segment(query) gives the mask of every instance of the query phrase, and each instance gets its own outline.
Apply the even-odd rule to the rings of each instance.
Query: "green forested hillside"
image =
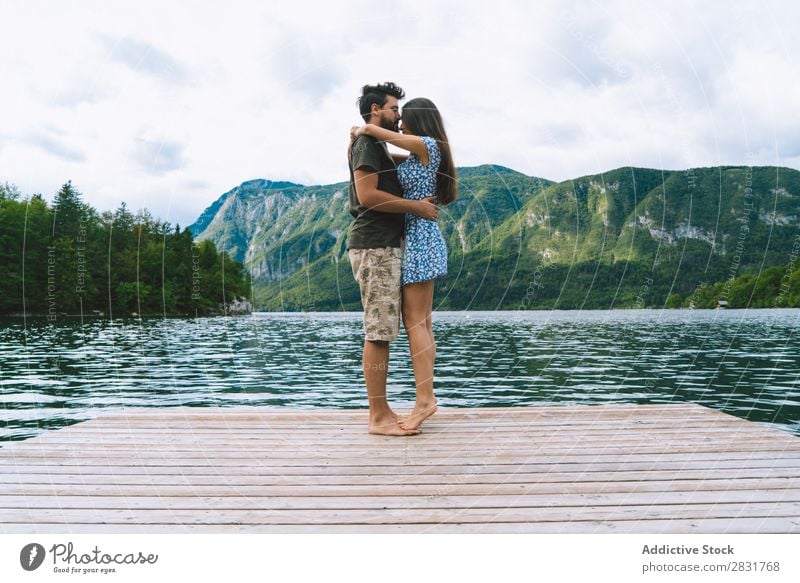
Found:
[[[241,264],[232,260],[227,253],[220,253],[212,241],[194,243],[191,231],[153,219],[147,211],[131,214],[124,203],[114,212],[100,213],[82,201],[82,194],[68,182],[59,190],[51,206],[39,195],[23,198],[17,188],[6,184],[0,188],[0,314],[29,313],[55,319],[62,315],[102,313],[105,317],[195,315],[226,313],[235,304],[237,310],[245,309],[250,294],[249,279]]]
[[[669,171],[626,168],[555,184],[528,202],[519,214],[499,227],[494,241],[485,241],[464,259],[466,270],[456,279],[448,280],[451,292],[443,306],[457,306],[474,297],[474,305],[511,308],[520,307],[595,308],[624,307],[661,307],[673,292],[685,297],[701,285],[727,280],[771,266],[788,264],[794,242],[800,233],[800,173],[791,169],[768,167],[757,168],[727,167]]]

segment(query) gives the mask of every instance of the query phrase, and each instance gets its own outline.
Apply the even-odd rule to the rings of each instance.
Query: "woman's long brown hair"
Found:
[[[407,102],[402,110],[402,116],[403,124],[409,128],[414,135],[431,137],[437,141],[441,151],[441,162],[437,172],[437,193],[439,205],[446,205],[454,201],[458,194],[456,170],[441,115],[433,102],[426,98],[416,98]]]

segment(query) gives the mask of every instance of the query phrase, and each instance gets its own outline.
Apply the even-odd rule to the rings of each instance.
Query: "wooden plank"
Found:
[[[566,414],[559,416],[550,414],[546,415],[483,416],[478,414],[462,415],[448,415],[440,410],[430,419],[436,419],[441,425],[452,426],[461,424],[502,425],[538,425],[551,427],[559,425],[585,426],[601,422],[616,422],[624,424],[661,424],[672,421],[682,423],[716,422],[725,423],[750,423],[743,419],[725,414],[690,413],[682,414],[612,414],[578,415]],[[88,421],[95,427],[111,428],[142,427],[157,428],[165,424],[199,427],[231,426],[239,427],[280,426],[302,426],[306,424],[322,427],[353,426],[361,425],[369,419],[365,411],[357,416],[342,418],[332,418],[318,419],[312,416],[289,416],[240,419],[222,416],[201,420],[186,418],[166,417],[162,418],[140,417],[121,418],[111,421],[101,417]],[[65,426],[64,429],[80,427],[80,423]],[[396,411],[399,416],[406,415],[410,412]]]
[[[654,438],[715,437],[734,435],[744,438],[752,436],[793,441],[795,436],[775,430],[765,430],[754,425],[739,426],[735,428],[721,426],[681,427],[653,427],[643,431],[640,426],[626,428],[618,426],[585,430],[554,430],[538,428],[527,428],[521,431],[473,432],[440,431],[432,426],[437,431],[426,431],[415,437],[414,442],[455,443],[465,440],[519,443],[532,440],[549,439],[555,440],[574,439],[629,439],[633,438],[650,439]],[[203,441],[228,443],[234,441],[248,444],[258,440],[268,443],[303,442],[314,443],[321,439],[351,443],[402,443],[402,441],[369,434],[365,431],[327,432],[319,430],[315,434],[287,431],[265,431],[256,433],[240,430],[201,432],[188,428],[167,427],[171,440],[184,441]],[[113,439],[113,443],[163,443],[163,432],[131,430],[122,431],[98,432],[76,432],[56,431],[24,441],[6,442],[8,447],[36,444],[53,444],[96,443],[99,436]]]
[[[393,465],[427,465],[438,462],[449,464],[468,465],[482,462],[487,463],[533,463],[561,453],[561,461],[568,461],[569,457],[584,456],[591,446],[572,446],[566,451],[549,444],[516,448],[472,449],[467,447],[446,449],[392,449],[384,452],[371,448],[333,448],[317,455],[312,447],[252,448],[248,451],[219,449],[200,446],[192,448],[148,448],[146,452],[136,448],[103,448],[80,450],[63,450],[57,449],[37,450],[7,457],[0,455],[0,466],[8,460],[18,459],[24,463],[38,463],[53,459],[72,460],[115,462],[135,459],[140,463],[179,460],[215,460],[244,463],[251,460],[273,461],[277,465]],[[596,456],[624,458],[629,451],[631,455],[646,454],[655,456],[662,452],[713,453],[724,459],[727,453],[735,453],[713,444],[696,443],[692,444],[668,443],[658,445],[632,444],[612,445],[596,450]],[[781,453],[800,456],[800,450],[759,442],[740,447],[747,453],[756,451]]]
[[[248,455],[268,455],[309,453],[318,458],[364,456],[403,455],[421,450],[416,446],[411,452],[412,445],[396,441],[390,444],[354,444],[333,442],[320,453],[318,444],[287,442],[240,444],[212,444],[201,441],[192,443],[163,443],[158,444],[118,443],[52,444],[36,443],[24,448],[26,454],[80,456],[88,457],[104,455],[131,455],[144,450],[152,455],[200,453],[204,455],[234,457],[239,452]],[[586,448],[606,451],[626,449],[631,450],[654,447],[673,450],[688,448],[696,449],[712,447],[724,450],[720,447],[719,438],[711,436],[677,437],[671,439],[635,438],[604,439],[601,447],[592,439],[548,439],[508,444],[504,442],[490,443],[468,443],[430,444],[421,449],[430,456],[439,455],[469,454],[473,458],[488,456],[531,456],[555,448],[572,450]],[[747,444],[800,452],[800,445],[762,437],[750,437]]]
[[[165,443],[163,436],[126,434],[117,436],[106,436],[109,441],[98,443],[97,437],[85,436],[75,436],[68,438],[41,440],[35,437],[24,445],[10,446],[7,450],[37,447],[69,448],[91,446],[97,447],[166,446],[240,446],[245,448],[257,445],[275,446],[295,444],[299,446],[315,446],[321,443],[334,446],[386,448],[391,447],[398,448],[407,446],[404,440],[375,440],[367,436],[344,436],[328,437],[320,434],[317,439],[309,438],[297,439],[286,436],[269,436],[260,437],[232,432],[226,435],[202,436],[186,433],[171,433],[169,443]],[[487,448],[501,446],[514,447],[543,442],[555,443],[580,441],[589,442],[601,440],[613,443],[634,440],[641,442],[660,441],[684,441],[696,439],[712,440],[732,435],[731,433],[717,430],[717,432],[649,432],[643,435],[631,432],[604,433],[587,435],[583,434],[573,436],[545,434],[510,435],[502,438],[489,434],[472,438],[461,435],[437,435],[427,434],[414,440],[413,444],[422,444],[426,447],[449,448],[470,445],[480,445]],[[742,431],[736,433],[737,439],[765,439],[763,433]],[[793,445],[776,437],[765,437],[769,439]]]
[[[481,496],[508,495],[520,495],[542,489],[547,493],[544,498],[555,493],[563,494],[573,488],[579,490],[584,489],[599,500],[607,495],[600,492],[604,486],[594,482],[591,489],[577,484],[510,484],[418,485],[413,487],[413,493],[410,486],[364,485],[333,486],[315,485],[302,487],[298,486],[286,486],[238,485],[234,491],[228,486],[188,484],[121,485],[107,484],[29,484],[19,485],[9,484],[3,487],[3,494],[11,496],[118,496],[131,497],[151,495],[170,497],[184,497],[196,495],[213,496],[237,495],[258,496],[348,496],[352,497],[397,495],[436,496],[447,494],[457,494]],[[705,492],[692,490],[689,494],[699,496],[704,494],[726,496],[748,500],[771,500],[796,501],[799,492],[787,485],[778,490],[736,491],[731,489]],[[673,495],[685,498],[686,492],[665,490],[644,494],[651,500],[651,496]],[[580,503],[585,503],[586,499],[582,493],[574,499]],[[718,484],[717,488],[723,488],[725,484]],[[641,488],[647,491],[646,485]]]
[[[250,534],[459,534],[469,533],[480,534],[566,534],[570,533],[595,534],[765,534],[800,533],[800,518],[771,517],[741,518],[734,519],[727,518],[679,519],[674,518],[645,520],[537,522],[495,523],[471,523],[429,524],[416,523],[373,525],[349,524],[280,525],[264,524],[228,524],[224,525],[204,524],[146,524],[73,523],[67,524],[45,523],[3,523],[3,529],[10,534]]]
[[[780,431],[773,426],[751,422],[736,418],[717,419],[711,420],[705,417],[693,419],[610,419],[605,421],[597,419],[579,423],[560,422],[554,418],[546,421],[516,422],[509,422],[481,420],[467,420],[448,423],[441,419],[438,414],[430,418],[428,423],[433,425],[442,433],[448,433],[462,427],[496,428],[514,430],[519,429],[534,432],[549,432],[578,433],[584,431],[638,431],[644,428],[672,432],[687,429],[713,431],[717,429],[763,430]],[[137,433],[141,430],[164,430],[165,428],[204,432],[219,429],[244,433],[255,429],[266,434],[287,428],[296,431],[318,430],[325,432],[344,429],[360,435],[365,428],[367,420],[367,416],[355,423],[348,424],[338,423],[323,424],[307,420],[290,423],[254,423],[248,424],[238,423],[196,424],[166,420],[159,424],[124,424],[102,425],[97,421],[86,422],[43,433],[36,437],[67,436],[74,434]],[[780,433],[792,435],[788,430]]]
[[[522,431],[534,434],[543,434],[562,433],[566,435],[578,435],[588,431],[598,434],[613,434],[619,432],[640,432],[643,428],[647,430],[672,434],[684,431],[719,433],[734,430],[739,431],[762,432],[766,429],[784,435],[793,436],[789,432],[776,429],[772,427],[738,419],[713,421],[706,419],[690,421],[683,419],[679,422],[668,420],[664,422],[629,420],[610,420],[606,422],[589,422],[578,424],[559,424],[555,420],[547,423],[478,423],[471,421],[445,424],[435,415],[429,419],[428,424],[442,435],[449,435],[463,425],[514,430],[518,427],[522,427]],[[198,425],[164,422],[160,428],[154,425],[101,426],[93,421],[39,434],[35,439],[64,438],[102,434],[135,435],[148,435],[143,429],[149,429],[151,434],[158,430],[178,430],[202,434],[207,433]],[[333,424],[322,426],[315,423],[302,424],[297,423],[288,427],[294,431],[309,430],[338,434],[338,430],[344,427],[348,429],[347,433],[359,436],[363,435],[367,420],[366,416],[361,422],[349,425]],[[253,424],[249,426],[227,424],[221,424],[209,429],[223,430],[248,437],[251,430],[259,430],[255,437],[262,435],[267,436],[285,427],[280,425]],[[208,430],[209,435],[214,435],[215,431]]]
[[[720,418],[715,415],[636,416],[632,415],[618,416],[566,416],[492,418],[476,416],[472,417],[457,417],[436,413],[431,419],[444,428],[456,428],[460,426],[499,427],[585,428],[595,426],[604,426],[611,427],[615,425],[629,427],[641,425],[646,426],[697,426],[703,423],[728,426],[745,426],[751,423],[756,427],[775,428],[772,424],[752,422],[722,413]],[[321,422],[313,418],[276,418],[247,421],[238,421],[224,417],[200,422],[184,419],[167,418],[163,419],[130,419],[111,422],[105,421],[100,418],[64,427],[60,429],[67,432],[85,429],[110,430],[124,430],[132,428],[153,429],[159,430],[165,427],[184,427],[200,429],[229,428],[251,429],[288,428],[301,430],[309,426],[316,428],[332,429],[341,428],[361,428],[367,423],[368,416],[364,414],[358,418],[346,419],[329,419]]]
[[[419,476],[437,475],[479,476],[483,474],[500,474],[510,476],[527,473],[541,474],[640,471],[654,471],[677,472],[701,468],[708,474],[727,469],[753,469],[765,471],[777,468],[789,468],[800,474],[800,456],[787,457],[781,452],[774,454],[767,452],[761,458],[733,456],[729,460],[709,459],[676,458],[671,460],[653,459],[645,461],[628,460],[605,462],[552,462],[502,465],[488,464],[467,466],[462,473],[456,473],[457,468],[451,466],[433,465],[415,468],[410,474],[407,466],[307,466],[303,467],[259,465],[250,464],[230,465],[220,468],[214,466],[136,465],[113,466],[107,464],[90,466],[71,464],[30,465],[23,463],[16,465],[0,465],[0,475],[34,474],[82,476],[86,474],[119,475],[142,475],[149,476],[166,475],[267,476],[292,476],[309,477],[332,476],[338,478],[345,476],[389,476],[397,480],[414,479]]]
[[[7,485],[0,496],[0,508],[19,508],[20,500],[27,500],[28,505],[37,507],[47,503],[53,504],[57,496],[65,506],[74,498],[83,499],[81,503],[95,505],[97,499],[113,495],[123,507],[141,497],[160,496],[176,502],[197,497],[223,497],[238,498],[244,496],[260,509],[267,499],[295,499],[298,504],[323,505],[331,502],[335,507],[358,508],[375,498],[401,500],[435,500],[454,496],[477,497],[480,506],[494,506],[497,499],[503,505],[510,504],[509,500],[533,500],[532,495],[543,496],[539,503],[554,494],[561,503],[567,495],[577,495],[584,504],[588,493],[594,501],[604,498],[600,494],[653,494],[647,499],[655,504],[658,497],[674,493],[687,494],[712,493],[745,498],[752,501],[765,500],[800,502],[800,478],[748,479],[741,478],[734,483],[721,479],[644,481],[638,482],[592,482],[460,484],[447,483],[410,485],[360,484],[343,486],[318,484],[301,486],[272,485],[204,485],[193,482],[166,484],[37,484]]]
[[[625,422],[657,422],[665,420],[688,421],[717,420],[735,422],[744,420],[737,417],[723,414],[701,412],[673,413],[656,413],[644,414],[634,411],[629,413],[561,414],[496,415],[476,413],[460,414],[449,414],[440,408],[433,418],[444,424],[460,424],[467,423],[524,425],[535,424],[552,425],[556,423],[573,423],[588,424],[603,420]],[[165,423],[190,425],[200,427],[226,424],[243,427],[265,425],[296,425],[300,423],[308,423],[325,427],[355,425],[361,424],[368,419],[368,414],[364,410],[360,414],[344,417],[329,417],[319,418],[300,414],[275,416],[227,417],[223,415],[202,418],[162,416],[132,416],[113,419],[98,417],[91,422],[99,427],[157,426]],[[408,415],[411,411],[395,411],[399,416]]]
[[[450,417],[436,413],[430,420],[435,420],[441,429],[457,429],[461,427],[498,428],[508,428],[516,430],[528,427],[556,429],[561,428],[567,429],[571,428],[656,426],[669,427],[695,426],[712,423],[731,427],[738,426],[743,427],[752,422],[730,416],[719,419],[705,415],[645,417],[623,416],[602,416],[574,418],[566,417],[560,419],[555,417],[540,418],[460,418]],[[248,430],[270,430],[284,428],[301,431],[311,428],[329,430],[344,429],[363,429],[367,423],[368,415],[350,420],[328,420],[324,422],[309,418],[288,419],[290,418],[255,420],[249,422],[221,419],[198,422],[178,419],[128,420],[116,422],[106,422],[98,419],[62,428],[65,432],[81,430],[106,431],[140,429],[164,430],[165,427],[176,428],[189,428],[195,430],[231,429]],[[758,427],[770,427],[766,425],[753,424]]]
[[[794,466],[800,457],[796,451],[770,450],[740,451],[715,452],[669,452],[637,454],[615,454],[555,453],[536,455],[529,458],[459,459],[446,457],[434,459],[421,457],[413,463],[409,460],[378,459],[374,460],[358,459],[345,459],[329,460],[268,458],[264,456],[254,456],[238,459],[201,457],[166,459],[162,455],[151,459],[138,456],[122,459],[116,455],[90,459],[78,457],[68,458],[43,458],[36,460],[34,456],[19,456],[20,465],[28,465],[37,460],[39,466],[63,466],[75,471],[90,465],[112,468],[165,468],[216,468],[227,473],[232,468],[244,466],[283,473],[318,471],[313,473],[364,473],[377,472],[401,474],[442,471],[463,473],[480,472],[487,468],[491,471],[509,471],[537,466],[557,464],[563,468],[578,464],[617,464],[629,467],[632,463],[641,462],[648,467],[657,468],[667,462],[678,462],[682,464],[703,461],[708,465],[732,460],[766,460],[767,467]],[[730,467],[736,467],[740,463],[731,463]],[[13,457],[10,466],[14,465]]]
[[[514,430],[520,430],[528,427],[557,428],[578,428],[651,425],[667,427],[695,426],[703,422],[708,423],[713,421],[706,416],[686,416],[639,418],[626,416],[622,418],[600,416],[593,418],[569,419],[571,418],[523,419],[449,418],[436,413],[430,420],[435,420],[440,428],[450,430],[469,427],[488,429],[495,428]],[[368,416],[348,421],[331,420],[322,422],[311,419],[278,419],[243,422],[230,420],[220,421],[193,422],[189,420],[159,419],[143,421],[128,420],[112,423],[95,420],[91,422],[95,430],[162,430],[167,426],[173,428],[187,428],[195,430],[261,430],[265,431],[283,429],[306,431],[310,428],[338,430],[353,429],[360,430],[366,427]],[[732,427],[738,425],[744,427],[745,420],[733,417],[720,420],[720,423]]]
[[[372,443],[403,441],[399,438],[368,434],[366,423],[357,429],[346,430],[342,428],[328,431],[320,429],[261,429],[245,430],[230,428],[202,430],[189,428],[167,427],[159,429],[134,429],[122,431],[101,431],[65,432],[58,438],[65,440],[83,439],[88,441],[130,437],[158,439],[166,434],[200,439],[225,438],[260,439],[307,441],[341,439],[357,441],[368,440]],[[562,430],[544,431],[529,429],[508,429],[501,427],[479,428],[473,425],[447,430],[428,421],[423,427],[423,433],[413,437],[415,442],[424,442],[434,440],[470,440],[493,439],[497,440],[532,439],[550,436],[568,438],[581,437],[601,439],[610,435],[641,435],[647,432],[647,428],[635,428],[625,429],[618,427],[572,431]],[[710,432],[694,431],[695,434],[737,435],[740,429],[742,435],[757,434],[740,427],[733,427],[726,431]],[[797,437],[778,430],[768,430],[759,434],[788,441]],[[2,443],[4,448],[12,447],[28,441],[47,442],[48,437],[33,437],[26,441],[10,441]]]
[[[67,524],[91,521],[101,522],[147,524],[243,524],[394,524],[413,523],[419,520],[420,509],[412,508],[367,510],[337,509],[238,510],[209,507],[205,509],[104,509],[95,511],[82,509],[40,509],[28,510],[0,509],[0,522],[47,522]],[[751,502],[744,504],[730,504],[716,502],[709,504],[674,504],[635,506],[627,503],[621,506],[582,505],[580,509],[580,518],[575,520],[575,509],[542,507],[524,508],[425,508],[425,519],[430,524],[465,523],[480,523],[570,521],[577,523],[594,520],[646,520],[672,518],[691,518],[695,519],[772,517],[795,518],[800,519],[800,505],[795,503],[781,504],[759,504]]]
[[[365,409],[293,408],[257,406],[221,407],[131,407],[123,409],[108,409],[96,418],[106,420],[133,417],[148,417],[191,418],[196,420],[215,419],[221,416],[228,418],[267,417],[316,416],[323,420],[338,417],[346,417],[366,414]],[[717,410],[694,403],[576,405],[556,405],[536,406],[453,408],[443,406],[439,409],[446,414],[457,415],[478,415],[482,417],[508,415],[555,415],[560,417],[564,415],[599,414],[609,415],[618,413],[644,415],[648,414],[663,415],[672,413],[719,414],[726,415]],[[397,409],[397,411],[407,411],[410,409]]]
[[[644,429],[640,426],[625,427],[615,426],[604,428],[557,430],[530,427],[518,430],[496,427],[497,431],[485,430],[477,431],[475,426],[465,427],[461,430],[445,430],[429,421],[422,434],[415,436],[414,441],[451,442],[466,439],[504,441],[517,441],[537,439],[570,439],[635,438],[697,436],[720,437],[724,435],[755,436],[792,441],[797,437],[785,432],[761,428],[754,425],[731,427],[718,426],[708,427],[655,426]],[[339,428],[332,430],[255,430],[225,429],[201,431],[191,428],[165,427],[159,431],[134,429],[119,431],[70,432],[63,430],[23,441],[5,442],[5,446],[11,447],[34,443],[87,443],[96,442],[98,438],[113,438],[114,442],[137,440],[155,442],[162,440],[165,432],[176,439],[209,440],[237,440],[245,442],[260,440],[271,442],[294,440],[312,442],[316,439],[343,440],[356,443],[397,443],[402,441],[368,433],[366,425],[358,429],[343,430]]]
[[[590,483],[641,482],[666,480],[677,485],[689,480],[731,480],[730,488],[738,488],[746,479],[798,478],[800,471],[797,467],[782,468],[768,467],[721,469],[709,469],[704,466],[702,470],[684,469],[633,471],[622,470],[617,472],[587,470],[572,472],[523,473],[518,472],[502,473],[435,474],[389,475],[376,474],[358,475],[317,475],[257,474],[253,472],[244,472],[217,474],[181,473],[155,474],[102,473],[88,469],[80,474],[23,471],[19,473],[0,473],[0,484],[98,484],[143,485],[186,483],[235,487],[239,485],[289,485],[304,486],[310,483],[318,485],[348,485],[371,484],[415,486],[421,484],[439,484],[456,483],[460,484],[561,483]]]
[[[164,441],[165,433],[179,441],[241,441],[245,443],[260,441],[267,443],[295,442],[300,443],[314,443],[335,442],[340,443],[395,444],[410,440],[416,443],[428,444],[445,443],[506,442],[511,443],[546,439],[563,440],[567,439],[598,440],[620,438],[649,439],[646,430],[624,431],[617,428],[613,433],[600,431],[556,432],[486,430],[442,431],[436,426],[424,426],[421,434],[404,438],[391,437],[368,434],[365,424],[363,431],[348,432],[296,431],[252,431],[246,432],[230,430],[192,431],[187,429],[165,428],[160,433],[154,430],[122,432],[104,432],[64,435],[56,439],[33,437],[26,441],[5,442],[2,449],[14,449],[25,443],[96,443],[100,440],[108,443],[130,441],[138,441],[142,443]],[[685,435],[709,436],[746,438],[750,436],[790,443],[796,441],[797,437],[777,430],[773,433],[738,431],[734,430],[713,432],[687,431]],[[654,432],[653,436],[680,436],[680,433]]]
[[[324,519],[339,524],[392,524],[413,522],[423,516],[432,522],[506,522],[583,522],[595,520],[650,520],[662,518],[734,518],[765,517],[800,518],[800,504],[793,502],[766,503],[752,502],[745,503],[647,504],[600,505],[586,504],[578,508],[555,504],[548,506],[526,506],[522,500],[502,506],[499,500],[492,499],[493,505],[484,506],[454,497],[440,500],[437,506],[419,503],[401,506],[402,501],[389,499],[381,506],[377,500],[371,505],[354,509],[347,506],[335,506],[335,501],[319,500],[324,504],[302,507],[291,504],[294,500],[276,501],[254,508],[229,499],[204,499],[208,504],[159,499],[153,502],[136,500],[128,507],[102,505],[94,507],[8,508],[0,508],[0,522],[81,523],[115,523],[138,522],[144,524],[184,523],[205,524],[325,524]]]
[[[392,452],[382,456],[358,456],[357,452],[346,455],[324,452],[315,455],[307,450],[275,452],[247,452],[229,451],[216,456],[202,451],[182,452],[163,452],[137,451],[128,455],[116,453],[110,450],[104,454],[86,455],[79,451],[69,450],[58,452],[58,461],[63,464],[86,465],[161,465],[170,464],[178,466],[193,465],[199,466],[257,464],[277,466],[419,466],[438,465],[465,466],[489,464],[514,464],[539,462],[547,459],[565,462],[574,461],[612,461],[616,459],[656,459],[662,455],[688,454],[693,459],[704,459],[698,456],[729,458],[734,453],[746,456],[757,452],[758,456],[781,454],[799,455],[800,451],[777,447],[773,449],[758,443],[737,444],[735,452],[722,446],[709,445],[677,446],[671,448],[662,446],[618,448],[611,447],[597,448],[593,454],[587,455],[585,447],[565,450],[554,447],[543,447],[537,450],[508,456],[503,452],[494,452],[481,456],[472,456],[465,452],[454,454],[436,452],[429,454],[424,451]],[[33,451],[21,455],[0,453],[0,463],[13,463],[18,459],[24,463],[44,463],[52,460],[54,456],[45,452]]]
[[[440,419],[438,414],[428,420],[429,426],[434,420],[437,431],[441,433],[498,430],[507,432],[530,431],[555,431],[562,432],[631,430],[641,428],[659,428],[666,429],[699,428],[712,426],[733,429],[761,428],[792,435],[789,431],[781,431],[769,425],[750,422],[734,418],[717,421],[704,418],[621,419],[596,419],[580,421],[558,420],[554,419],[546,421],[454,420]],[[91,434],[142,432],[162,432],[166,429],[192,431],[200,433],[213,433],[217,431],[231,431],[243,433],[251,431],[266,434],[290,430],[302,434],[312,431],[361,433],[366,431],[368,417],[348,423],[338,422],[325,423],[300,419],[296,421],[239,423],[229,422],[195,424],[190,422],[168,420],[140,423],[102,424],[96,421],[87,422],[86,426],[77,425],[61,428],[63,435],[82,433]]]

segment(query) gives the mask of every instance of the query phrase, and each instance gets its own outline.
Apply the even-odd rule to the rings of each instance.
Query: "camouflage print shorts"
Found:
[[[362,304],[364,308],[364,327],[366,340],[390,341],[395,339],[399,333],[401,306],[401,279],[402,249],[393,247],[368,249],[349,249],[348,254],[354,276],[360,287]]]

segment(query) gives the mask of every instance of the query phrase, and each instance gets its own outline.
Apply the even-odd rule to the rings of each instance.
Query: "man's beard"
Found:
[[[399,123],[400,122],[388,119],[382,117],[380,121],[380,126],[384,129],[397,132],[398,130]]]

